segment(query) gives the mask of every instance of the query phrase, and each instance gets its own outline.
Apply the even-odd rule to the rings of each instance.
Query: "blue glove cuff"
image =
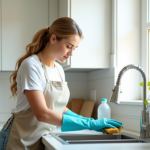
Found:
[[[89,120],[87,119],[93,120],[94,120],[94,119],[90,117],[91,118],[84,117],[75,113],[69,109],[70,110],[66,111],[65,115],[67,115],[79,118]]]
[[[79,115],[73,112],[69,109],[69,110],[64,113],[67,115],[73,116],[77,116]]]
[[[90,122],[88,120],[75,117],[63,114],[63,119],[61,129],[62,132],[69,131],[73,131],[86,129],[90,129]]]

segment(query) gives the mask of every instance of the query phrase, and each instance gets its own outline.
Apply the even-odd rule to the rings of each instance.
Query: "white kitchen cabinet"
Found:
[[[1,71],[14,71],[17,60],[21,57],[26,53],[26,45],[30,43],[31,43],[33,37],[35,33],[39,30],[43,28],[48,27],[48,3],[49,5],[48,0],[12,0],[1,0],[1,10],[2,18],[0,23],[1,23],[2,34],[1,35],[2,41],[1,52],[2,50],[1,58],[2,66]]]
[[[111,7],[111,0],[59,0],[59,18],[62,17],[71,17],[79,26],[83,33],[84,38],[80,41],[79,46],[79,47],[74,50],[72,55],[65,63],[61,64],[66,71],[91,71],[93,70],[109,68],[110,66],[110,51],[111,45],[110,47],[111,39],[111,11],[110,13]]]

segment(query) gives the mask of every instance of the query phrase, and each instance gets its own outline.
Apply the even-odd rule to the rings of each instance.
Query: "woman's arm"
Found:
[[[24,92],[26,96],[32,110],[38,121],[43,122],[44,122],[58,126],[62,126],[62,124],[63,114],[59,113],[56,111],[49,109],[46,104],[44,96],[42,91],[38,90],[24,90]]]

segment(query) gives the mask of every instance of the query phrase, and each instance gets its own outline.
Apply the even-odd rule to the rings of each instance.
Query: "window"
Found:
[[[146,25],[147,23],[146,27],[147,25],[146,31],[147,29],[147,60],[146,58],[147,62],[147,81],[150,81],[150,0],[147,0],[147,12],[146,10],[147,16],[147,20]],[[148,94],[147,97],[149,101],[150,99],[150,91],[148,88],[147,93]]]
[[[147,50],[148,54],[147,57],[148,57],[147,61],[148,60],[147,64],[148,74],[148,81],[150,81],[150,29],[148,29],[148,52]]]
[[[147,57],[147,71],[148,75],[147,76],[147,80],[150,81],[150,29],[146,30],[148,31],[148,49],[147,54],[148,52]],[[148,96],[149,101],[150,99],[150,90],[147,90]]]

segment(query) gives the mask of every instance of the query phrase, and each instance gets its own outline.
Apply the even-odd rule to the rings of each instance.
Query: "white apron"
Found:
[[[12,119],[14,119],[13,122],[10,132],[6,148],[6,150],[44,150],[44,146],[42,142],[41,137],[44,135],[50,134],[57,126],[42,122],[39,122],[35,116],[30,107],[30,109],[27,110],[14,115],[12,112],[12,116],[8,122],[5,126],[4,130],[6,130],[8,126]],[[47,73],[46,69],[41,52],[39,52],[40,60],[41,60],[45,75],[46,79],[46,87],[44,93],[45,100],[48,108],[56,111],[62,114],[69,100],[70,94],[69,88],[68,87],[67,82],[63,81],[63,79],[60,70],[59,72],[59,68],[56,63],[56,69],[57,67],[59,73],[62,80],[62,82],[60,81],[50,81]]]

